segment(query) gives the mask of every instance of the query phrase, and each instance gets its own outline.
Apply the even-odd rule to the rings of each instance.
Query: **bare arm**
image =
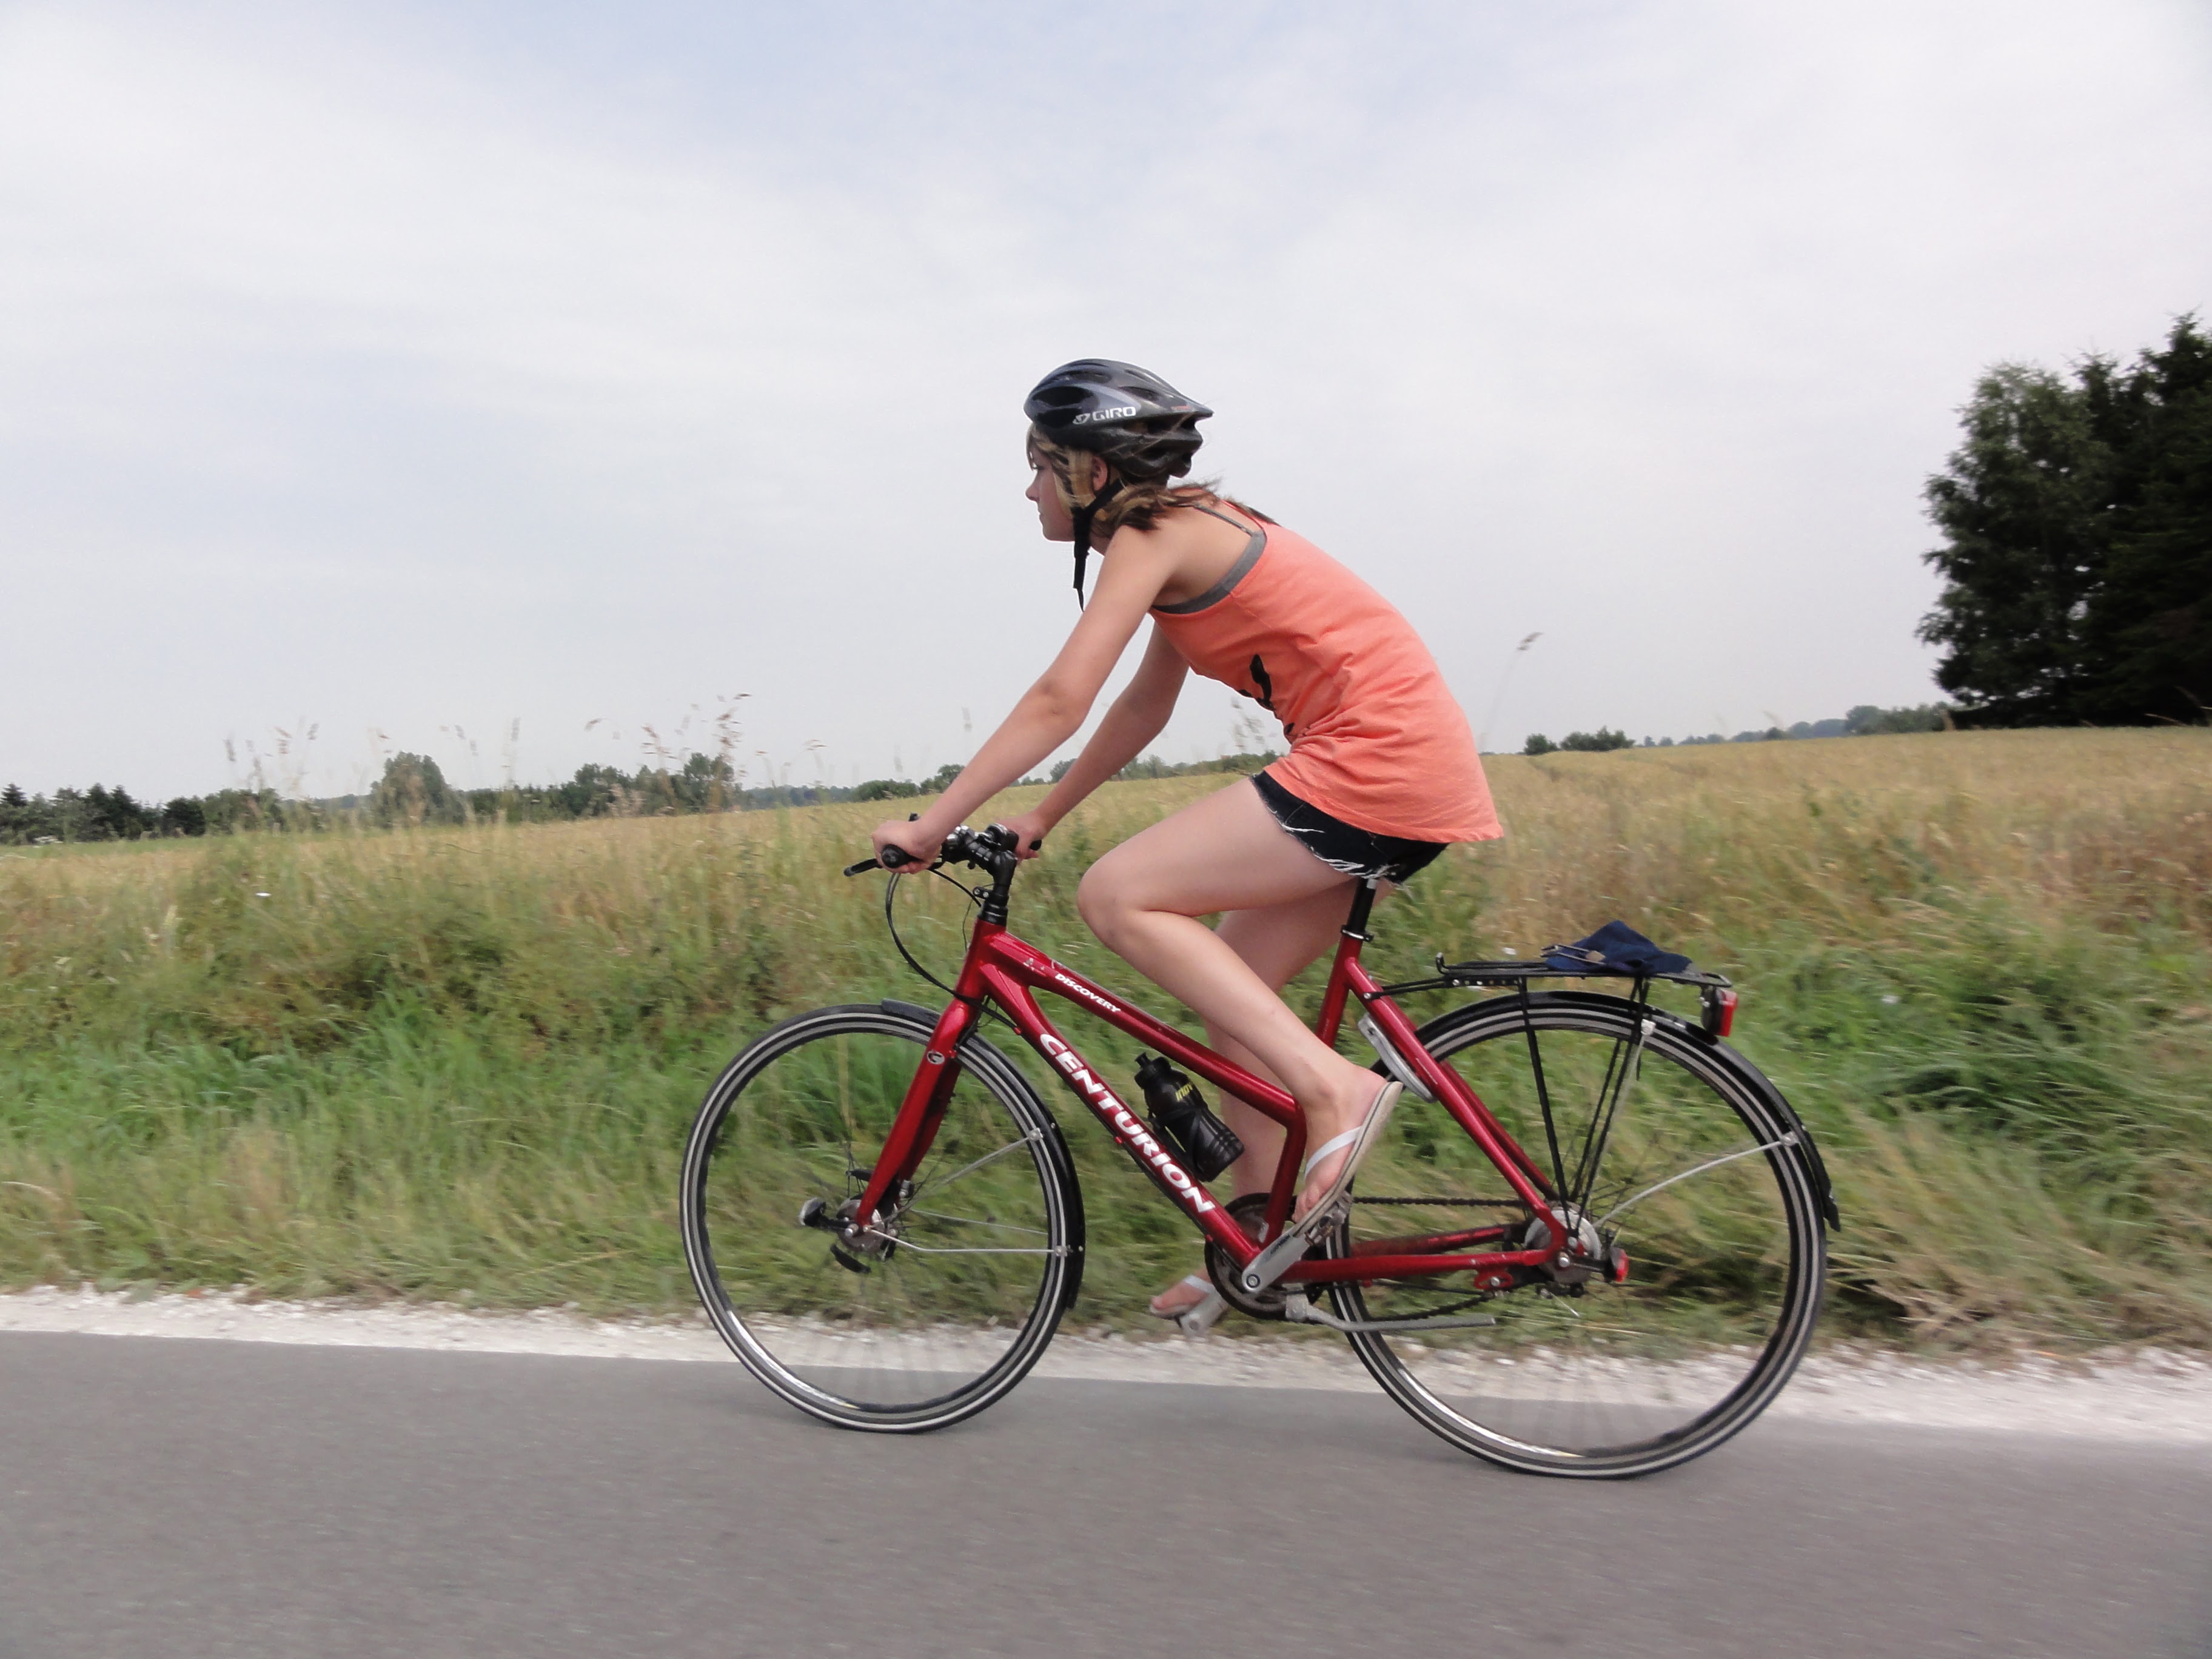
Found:
[[[984,802],[1028,772],[1079,730],[1106,680],[1172,571],[1172,556],[1157,537],[1125,529],[1116,535],[1091,603],[1052,665],[1024,696],[943,795],[915,823],[885,822],[873,834],[877,848],[895,844],[914,857],[933,857],[943,836]]]
[[[1142,752],[1164,728],[1172,713],[1188,669],[1186,662],[1156,623],[1139,669],[1074,763],[1035,811],[1040,834],[1053,827],[1100,785]]]

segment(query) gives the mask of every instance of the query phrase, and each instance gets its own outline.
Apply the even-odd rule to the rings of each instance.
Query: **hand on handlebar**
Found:
[[[1034,811],[1000,821],[1015,836],[1014,845],[1018,858],[1026,860],[1040,856],[1044,840],[1051,826],[1038,812]]]
[[[909,862],[918,866],[927,865],[938,857],[943,840],[942,835],[932,836],[921,830],[918,821],[887,820],[875,828],[871,836],[878,858],[884,868],[898,868]],[[886,851],[896,848],[896,855],[886,859]]]
[[[888,822],[873,832],[878,856],[848,866],[843,873],[849,878],[870,870],[901,871],[945,863],[968,865],[992,874],[1000,884],[1010,879],[1015,866],[1016,832],[1006,824],[994,824],[980,832],[961,825],[933,842],[913,834],[913,820],[904,823]],[[924,845],[931,848],[926,856],[913,849]]]

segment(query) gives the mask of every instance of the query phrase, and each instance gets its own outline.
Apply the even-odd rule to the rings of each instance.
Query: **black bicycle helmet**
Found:
[[[1042,379],[1025,400],[1024,412],[1038,433],[1063,447],[1097,453],[1121,475],[1091,496],[1073,495],[1074,584],[1080,607],[1092,523],[1097,511],[1127,482],[1149,483],[1186,475],[1203,440],[1195,425],[1214,411],[1181,393],[1156,374],[1127,362],[1094,358],[1068,362]]]
[[[1024,413],[1043,434],[1061,446],[1099,453],[1128,480],[1146,482],[1188,474],[1202,439],[1194,424],[1214,412],[1181,393],[1162,379],[1136,366],[1110,360],[1083,359],[1064,364],[1041,380],[1026,398]]]

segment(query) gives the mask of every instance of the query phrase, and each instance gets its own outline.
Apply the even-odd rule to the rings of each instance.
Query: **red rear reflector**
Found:
[[[1730,1035],[1739,1001],[1738,994],[1732,988],[1710,988],[1703,994],[1703,1027],[1710,1035],[1723,1038]]]

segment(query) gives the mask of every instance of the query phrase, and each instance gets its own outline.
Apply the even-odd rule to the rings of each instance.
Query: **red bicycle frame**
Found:
[[[1265,1237],[1279,1238],[1290,1217],[1307,1138],[1304,1113],[1291,1097],[1025,944],[987,914],[975,927],[951,1002],[939,1017],[857,1208],[863,1218],[885,1210],[896,1183],[910,1178],[934,1139],[958,1075],[958,1043],[978,1021],[986,1000],[1001,1009],[1147,1176],[1241,1269],[1262,1249],[1042,1014],[1033,993],[1045,990],[1077,1004],[1284,1126],[1286,1139],[1268,1192]],[[1542,1172],[1459,1076],[1425,1054],[1409,1020],[1359,962],[1370,890],[1362,888],[1340,939],[1316,1028],[1322,1042],[1334,1046],[1348,1002],[1356,996],[1419,1081],[1482,1149],[1518,1198],[1548,1224],[1550,1240],[1540,1248],[1485,1252],[1469,1248],[1504,1238],[1504,1225],[1358,1243],[1346,1258],[1300,1261],[1282,1274],[1285,1285],[1471,1272],[1482,1289],[1503,1289],[1516,1281],[1516,1268],[1539,1267],[1568,1246],[1568,1233]]]

